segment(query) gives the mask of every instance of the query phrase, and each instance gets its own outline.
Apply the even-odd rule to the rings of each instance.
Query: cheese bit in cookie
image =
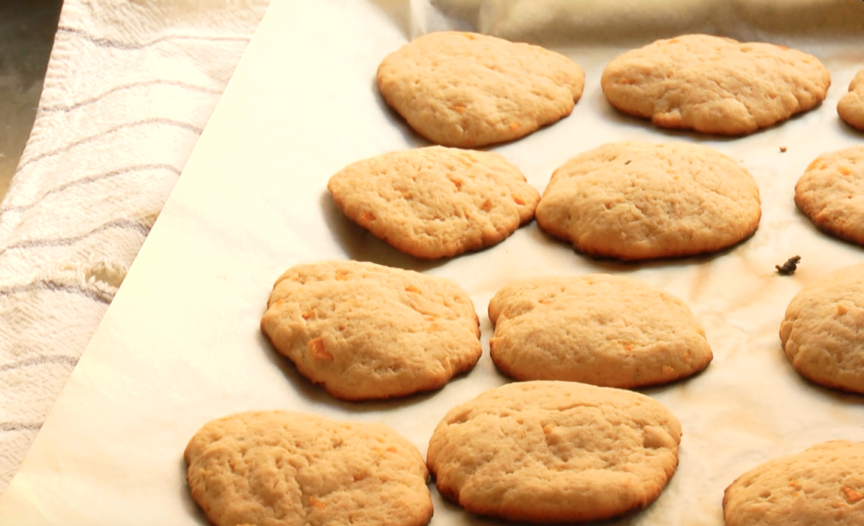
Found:
[[[539,226],[549,234],[570,241],[576,250],[593,256],[629,260],[690,256],[718,251],[748,238],[757,229],[761,215],[759,189],[753,177],[733,160],[709,147],[684,143],[659,144],[642,142],[624,142],[607,144],[574,157],[554,172],[537,208],[536,217]]]
[[[594,273],[592,276],[537,278],[513,283],[498,291],[489,304],[489,316],[496,328],[490,343],[490,354],[498,369],[517,380],[565,380],[610,387],[633,388],[670,382],[690,376],[706,368],[713,356],[703,330],[697,323],[688,307],[675,297],[656,290],[635,279]]]
[[[584,73],[580,67],[566,57],[537,46],[510,42],[499,38],[473,33],[451,31],[432,33],[422,36],[386,57],[377,70],[377,85],[387,104],[397,111],[418,134],[439,145],[471,148],[514,140],[529,134],[570,114],[584,87]]]
[[[861,474],[864,470],[864,443],[836,440],[817,445],[797,454],[772,460],[758,466],[738,478],[725,491],[723,502],[725,526],[776,526],[809,525],[860,526],[864,520],[864,479]]]
[[[428,472],[421,455],[415,446],[391,429],[381,424],[334,421],[317,415],[283,411],[261,411],[236,414],[209,422],[196,433],[186,447],[187,478],[193,499],[199,504],[211,523],[216,526],[258,525],[285,526],[330,525],[379,526],[425,526],[430,520],[433,512],[430,494],[426,482]]]
[[[864,265],[858,264],[838,270],[807,284],[792,300],[787,308],[780,330],[781,343],[788,359],[799,374],[811,381],[832,388],[864,394],[864,331],[861,324],[864,319]]]
[[[606,98],[613,106],[624,113],[649,119],[657,126],[666,128],[689,129],[705,133],[736,136],[750,133],[786,120],[796,114],[813,108],[823,101],[831,81],[829,72],[816,57],[796,50],[765,43],[743,43],[727,38],[705,35],[685,35],[672,39],[660,40],[641,48],[629,51],[612,60],[604,70],[601,83]]]
[[[656,500],[676,469],[681,432],[680,423],[663,405],[649,397],[634,392],[570,382],[538,382],[513,383],[484,392],[476,398],[449,411],[433,432],[428,448],[427,465],[436,478],[437,489],[445,497],[473,513],[506,520],[537,523],[593,521],[614,518],[645,507]]]
[[[302,375],[323,387],[334,397],[354,401],[391,398],[441,388],[455,375],[472,369],[481,356],[479,321],[470,298],[456,283],[447,279],[374,264],[349,261],[333,261],[294,266],[285,272],[274,285],[260,326],[277,351],[291,360]]]
[[[351,219],[397,249],[418,258],[431,259],[450,257],[496,244],[508,237],[521,225],[531,221],[539,199],[539,192],[528,184],[519,169],[502,156],[490,152],[470,151],[440,147],[431,147],[390,153],[353,163],[330,178],[328,187],[337,206]]]

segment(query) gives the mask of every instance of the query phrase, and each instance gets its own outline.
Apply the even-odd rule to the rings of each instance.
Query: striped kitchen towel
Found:
[[[0,206],[0,495],[5,490],[107,308],[179,176],[201,132],[266,9],[269,0],[155,0],[147,2],[116,0],[65,0],[34,127],[6,197]]]

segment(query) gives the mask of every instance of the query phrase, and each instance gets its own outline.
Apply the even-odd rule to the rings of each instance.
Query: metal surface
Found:
[[[62,4],[62,0],[0,0],[0,199],[5,195],[33,125]]]

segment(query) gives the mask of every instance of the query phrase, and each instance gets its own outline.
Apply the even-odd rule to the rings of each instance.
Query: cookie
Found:
[[[799,454],[773,460],[759,466],[740,477],[726,489],[723,501],[725,526],[771,526],[814,525],[860,526],[864,513],[864,443],[855,443],[843,440],[836,440],[817,445]]]
[[[334,261],[292,267],[279,278],[269,298],[268,308],[261,321],[261,327],[277,351],[290,359],[302,375],[322,386],[334,397],[353,401],[388,398],[440,388],[455,375],[473,368],[481,354],[479,321],[470,298],[456,283],[446,279],[374,264],[349,261]]]
[[[823,154],[810,164],[795,186],[795,204],[821,231],[864,246],[864,146],[856,146],[842,150]]]
[[[380,424],[339,422],[315,415],[281,411],[240,413],[209,422],[190,441],[185,451],[188,484],[193,498],[201,507],[212,524],[219,526],[257,525],[264,526],[326,526],[340,524],[363,525],[422,526],[429,522],[433,513],[430,493],[426,484],[428,473],[418,449],[390,428]]]
[[[781,345],[797,373],[816,383],[837,389],[864,394],[864,265],[859,264],[841,269],[809,283],[793,298],[787,309],[780,330]]]
[[[676,469],[681,430],[678,420],[659,402],[634,392],[575,383],[536,381],[510,384],[484,392],[473,400],[449,411],[433,432],[427,454],[427,465],[436,478],[436,485],[441,494],[473,513],[514,521],[545,522],[569,522],[606,519],[645,507],[656,499]]]
[[[490,343],[491,357],[496,366],[507,375],[518,380],[564,380],[610,387],[630,388],[665,383],[684,378],[704,369],[712,359],[713,355],[704,333],[685,304],[672,296],[654,289],[635,279],[601,274],[531,279],[514,283],[498,291],[489,304],[489,316],[496,329]]]
[[[837,109],[839,116],[847,123],[851,126],[864,131],[864,70],[860,70],[857,74],[849,86],[849,93],[845,94],[839,101]]]
[[[377,85],[387,104],[397,111],[418,134],[439,145],[461,147],[478,147],[517,139],[569,115],[583,92],[584,74],[579,66],[564,56],[533,45],[509,42],[495,37],[463,32],[438,32],[421,36],[385,58],[377,70]]]
[[[761,214],[758,186],[753,178],[733,160],[706,146],[678,143],[658,144],[642,142],[610,143],[574,157],[554,172],[536,210],[536,221],[545,232],[570,242],[576,250],[594,256],[632,260],[687,256],[713,252],[733,245],[752,235],[757,229]]]
[[[660,40],[641,48],[629,51],[612,60],[603,71],[601,83],[606,99],[622,113],[650,119],[654,125],[665,128],[689,129],[705,133],[735,136],[748,134],[786,120],[798,113],[811,109],[824,100],[830,81],[829,72],[816,57],[796,50],[765,43],[741,43],[731,39],[705,35],[686,35],[671,39]]]
[[[419,258],[432,259],[454,256],[493,245],[505,239],[521,225],[530,221],[539,200],[539,192],[529,185],[517,167],[498,154],[441,147],[426,148],[389,153],[349,165],[331,178],[328,187],[337,205],[348,217],[397,249]]]

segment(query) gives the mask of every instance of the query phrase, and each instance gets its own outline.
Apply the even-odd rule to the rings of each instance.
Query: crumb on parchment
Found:
[[[782,265],[774,265],[780,275],[792,275],[797,270],[797,266],[801,259],[801,257],[796,255],[796,256],[790,258]]]

